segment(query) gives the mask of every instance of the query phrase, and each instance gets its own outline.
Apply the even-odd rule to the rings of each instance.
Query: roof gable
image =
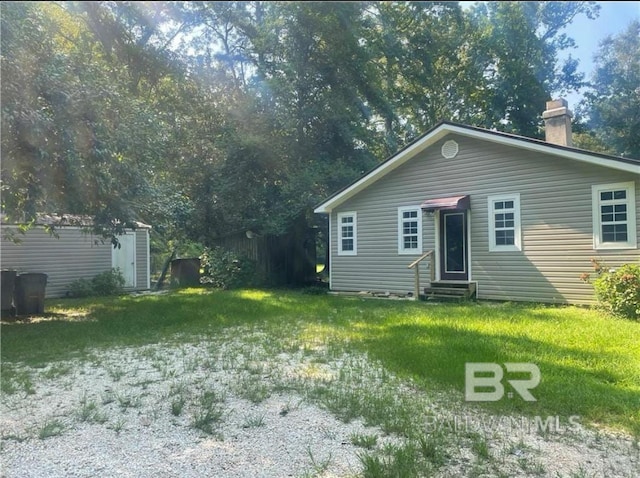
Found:
[[[556,145],[535,139],[448,122],[441,122],[416,140],[363,176],[351,184],[334,194],[314,209],[315,213],[329,213],[338,206],[361,191],[385,176],[449,134],[455,134],[467,137],[561,157],[572,160],[610,168],[640,175],[640,160],[630,159],[607,155],[574,148]]]

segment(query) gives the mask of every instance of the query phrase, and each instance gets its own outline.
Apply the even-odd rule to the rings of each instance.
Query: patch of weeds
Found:
[[[245,363],[244,369],[251,375],[259,375],[261,376],[266,374],[266,365],[262,362],[254,361],[250,361]]]
[[[60,363],[56,364],[52,364],[45,372],[43,372],[42,376],[47,379],[52,379],[60,377],[69,374],[73,369],[72,365],[65,363]]]
[[[183,359],[183,368],[184,372],[188,373],[192,373],[196,371],[198,367],[198,360],[195,358],[187,358]]]
[[[540,461],[534,460],[524,457],[517,459],[518,464],[523,471],[529,474],[532,474],[538,476],[544,476],[546,471],[544,465]]]
[[[238,358],[232,353],[228,354],[224,354],[220,359],[221,370],[225,371],[234,370],[238,369]],[[214,353],[213,349],[211,352]]]
[[[217,362],[212,358],[204,358],[200,364],[200,368],[204,370],[213,371],[217,371],[218,369]],[[195,372],[195,368],[194,370],[191,372]],[[184,371],[189,371],[188,369]]]
[[[195,410],[191,424],[193,427],[211,435],[215,434],[216,430],[216,425],[221,421],[224,412],[220,404],[223,400],[215,391],[204,391],[199,398],[196,411]]]
[[[328,469],[331,463],[332,459],[332,454],[330,453],[326,458],[322,459],[317,459],[314,455],[312,451],[310,445],[307,450],[311,466],[311,476],[319,476],[325,473]]]
[[[484,461],[490,460],[490,452],[488,442],[485,436],[475,433],[470,436],[471,440],[471,449],[474,454],[479,458]]]
[[[410,442],[401,446],[391,445],[386,446],[381,454],[372,454],[370,453],[358,455],[363,467],[363,474],[364,478],[377,478],[398,477],[423,476],[425,470],[420,470],[427,467],[420,465],[419,453],[415,445]]]
[[[244,428],[256,428],[261,427],[265,425],[265,415],[264,413],[255,415],[245,417],[244,422],[242,426]]]
[[[38,432],[38,438],[44,441],[44,439],[61,435],[64,431],[65,427],[63,423],[59,420],[55,419],[47,419],[43,425],[40,428]]]
[[[384,459],[376,455],[366,453],[357,455],[363,467],[362,474],[363,478],[385,478],[389,475],[387,473],[388,464]]]
[[[32,395],[36,393],[35,387],[31,373],[27,370],[14,368],[3,364],[1,378],[1,385],[3,394],[11,395],[19,392],[23,392],[27,395]]]
[[[174,381],[170,386],[168,394],[170,395],[168,396],[185,395],[187,392],[187,386],[185,382],[183,381]]]
[[[254,375],[243,375],[232,387],[233,392],[239,397],[250,401],[255,404],[259,404],[271,396],[271,387],[259,377]]]
[[[185,404],[186,404],[186,398],[182,395],[178,395],[173,398],[171,402],[171,411],[172,415],[177,416],[181,415],[182,412]]]
[[[178,382],[173,382],[170,386],[168,396],[171,397],[171,413],[175,416],[179,416],[182,412],[185,405],[187,401],[187,391],[186,384],[182,381]]]
[[[446,462],[448,458],[448,455],[446,451],[446,446],[447,440],[443,433],[434,433],[436,434],[421,435],[418,437],[417,442],[418,449],[425,460],[436,468],[442,467]]]
[[[1,440],[2,442],[11,440],[19,443],[23,442],[27,440],[27,437],[14,434],[13,434],[2,435]]]
[[[334,440],[338,437],[336,431],[330,428],[326,427],[322,427],[321,429],[322,435],[325,439],[330,440]]]
[[[145,359],[148,359],[155,362],[158,359],[162,359],[162,356],[161,356],[159,351],[154,348],[150,347],[144,347],[137,350],[137,355]]]
[[[122,368],[118,366],[110,366],[106,368],[106,369],[109,376],[114,382],[117,382],[121,380],[121,379],[125,374],[125,370]]]
[[[393,377],[380,365],[369,363],[366,358],[347,356],[342,362],[337,374],[332,376],[332,380],[314,380],[298,379],[299,387],[306,392],[306,396],[329,411],[339,419],[347,423],[357,418],[362,418],[367,426],[378,426],[386,433],[408,436],[414,432],[420,417],[424,414],[425,407],[416,400],[414,395],[402,392],[403,388],[401,381]]]
[[[577,470],[573,471],[569,474],[569,478],[595,478],[595,473],[593,474],[589,474],[581,465]]]
[[[300,374],[304,379],[319,381],[324,381],[329,382],[333,379],[333,375],[326,370],[319,361],[317,357],[313,363],[309,363],[302,367]]]
[[[126,422],[124,418],[123,417],[119,417],[115,422],[108,427],[114,431],[118,434],[122,431]]]
[[[415,426],[416,420],[421,411],[416,403],[411,403],[410,400],[398,393],[396,388],[389,385],[374,386],[366,382],[358,385],[343,380],[333,383],[317,383],[311,387],[308,393],[310,397],[318,402],[338,418],[346,423],[360,417],[364,419],[366,425],[380,426],[384,432],[392,434],[397,433],[404,435]]]
[[[121,409],[125,410],[129,408],[138,408],[141,404],[141,397],[136,395],[122,394],[116,392],[114,395]]]
[[[101,424],[106,422],[107,418],[105,414],[100,412],[97,405],[95,401],[87,399],[86,394],[81,397],[80,404],[80,408],[77,414],[78,418],[81,422],[95,423],[99,423]]]
[[[377,445],[378,436],[374,434],[373,435],[369,435],[357,433],[353,433],[350,437],[351,443],[355,446],[366,449],[372,449]]]
[[[175,378],[178,374],[178,372],[173,368],[168,367],[163,365],[160,369],[161,374],[163,379],[168,380],[166,379]]]
[[[363,477],[368,478],[377,478],[415,476],[431,476],[437,469],[442,467],[448,460],[448,455],[445,448],[446,438],[439,434],[423,435],[416,438],[409,439],[402,445],[388,444],[379,452],[373,453],[363,453],[358,455],[363,467]]]

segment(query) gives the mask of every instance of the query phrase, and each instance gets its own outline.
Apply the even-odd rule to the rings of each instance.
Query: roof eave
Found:
[[[448,134],[454,133],[460,135],[524,149],[567,158],[574,160],[640,175],[640,164],[619,160],[614,157],[609,158],[597,155],[598,153],[582,152],[573,148],[560,147],[537,140],[450,123],[442,122],[424,135],[356,181],[334,194],[314,209],[314,213],[329,214],[334,209],[361,191],[421,152]]]

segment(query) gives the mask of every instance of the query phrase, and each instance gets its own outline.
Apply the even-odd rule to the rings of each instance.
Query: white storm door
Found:
[[[112,268],[119,268],[125,280],[125,287],[136,287],[136,282],[135,265],[136,261],[135,250],[135,234],[129,233],[117,237],[120,243],[120,248],[112,248]]]

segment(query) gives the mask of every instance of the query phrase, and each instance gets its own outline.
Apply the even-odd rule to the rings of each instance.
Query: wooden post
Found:
[[[406,267],[415,269],[415,282],[414,286],[415,290],[415,296],[416,300],[420,300],[420,287],[419,266],[421,261],[430,256],[431,282],[434,282],[435,278],[434,262],[433,255],[433,251],[428,251],[419,258]]]
[[[435,264],[434,255],[432,252],[430,255],[430,260],[429,264],[430,270],[430,281],[431,283],[435,282]]]

